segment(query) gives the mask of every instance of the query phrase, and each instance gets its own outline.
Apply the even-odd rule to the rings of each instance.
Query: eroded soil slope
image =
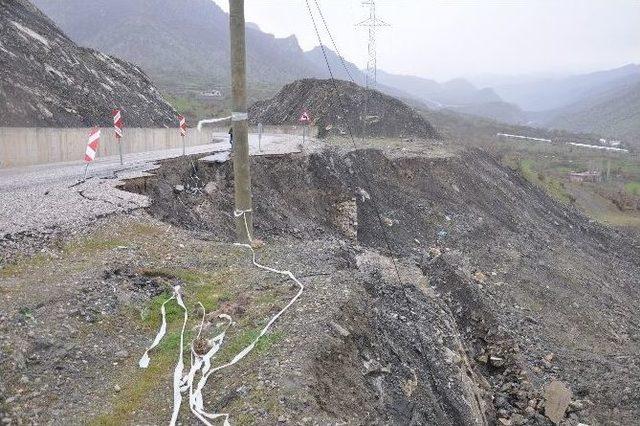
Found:
[[[636,355],[640,349],[639,282],[639,248],[636,240],[596,224],[556,202],[484,153],[474,150],[441,155],[414,155],[391,158],[377,149],[351,152],[323,152],[307,156],[266,157],[254,160],[255,222],[259,235],[293,236],[301,241],[325,239],[338,240],[357,251],[368,250],[401,258],[400,263],[417,266],[427,283],[423,289],[431,296],[417,300],[419,285],[414,275],[397,278],[393,267],[387,267],[387,278],[379,278],[380,270],[365,280],[365,298],[344,305],[341,321],[356,334],[351,342],[338,344],[318,359],[319,401],[334,401],[323,408],[340,419],[359,419],[361,407],[372,404],[372,420],[383,414],[392,420],[459,424],[510,419],[515,425],[523,422],[544,423],[544,388],[559,379],[572,391],[574,402],[565,413],[574,421],[628,424],[635,422],[640,391],[640,369]],[[199,165],[191,168],[168,162],[145,186],[152,199],[151,213],[164,220],[186,228],[209,231],[232,238],[232,177],[229,165]],[[381,369],[356,383],[342,383],[359,361],[377,359]],[[456,374],[442,369],[443,364],[455,366]]]

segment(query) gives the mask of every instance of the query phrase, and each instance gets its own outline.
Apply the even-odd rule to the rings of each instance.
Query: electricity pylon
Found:
[[[375,86],[377,79],[376,39],[376,31],[378,27],[389,27],[390,25],[383,21],[377,18],[375,0],[362,1],[362,5],[369,7],[369,17],[361,22],[356,24],[357,27],[367,27],[369,32],[368,47],[368,56],[366,76],[366,86],[367,88]]]

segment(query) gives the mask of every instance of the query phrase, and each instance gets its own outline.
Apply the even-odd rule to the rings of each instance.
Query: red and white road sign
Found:
[[[86,148],[84,160],[87,163],[94,161],[100,142],[100,129],[96,127],[97,128],[93,128],[89,134],[88,142]]]
[[[184,116],[180,115],[178,115],[178,119],[180,124],[180,133],[182,137],[186,136],[187,128],[186,120]]]
[[[305,123],[309,123],[310,121],[310,117],[308,112],[306,111],[304,111],[301,115],[299,119],[300,122]]]
[[[116,139],[118,139],[122,138],[123,133],[122,131],[123,127],[123,123],[121,111],[119,109],[115,109],[114,111],[113,109],[113,120],[114,128]]]

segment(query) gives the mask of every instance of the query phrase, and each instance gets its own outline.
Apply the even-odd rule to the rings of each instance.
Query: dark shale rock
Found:
[[[61,127],[112,126],[111,111],[115,106],[124,110],[125,124],[130,127],[162,127],[175,125],[175,111],[163,98],[148,78],[137,66],[91,49],[79,47],[72,41],[32,4],[25,0],[0,0],[0,104],[0,126],[46,126]]]
[[[318,136],[322,137],[331,134],[360,136],[364,134],[379,137],[403,137],[438,138],[437,133],[431,125],[412,108],[397,99],[374,90],[368,90],[353,83],[340,80],[302,79],[285,86],[271,99],[257,102],[249,108],[249,117],[251,122],[275,125],[298,124],[301,113],[306,110],[310,113],[312,124],[318,128]]]

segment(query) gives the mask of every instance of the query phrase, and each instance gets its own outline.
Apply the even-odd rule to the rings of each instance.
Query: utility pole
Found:
[[[236,233],[239,242],[248,243],[253,234],[250,162],[248,135],[246,72],[245,24],[244,7],[244,0],[229,0],[230,28],[231,72],[233,105],[232,114],[232,122],[234,143],[233,148],[234,157],[233,161],[235,197],[235,211]]]

